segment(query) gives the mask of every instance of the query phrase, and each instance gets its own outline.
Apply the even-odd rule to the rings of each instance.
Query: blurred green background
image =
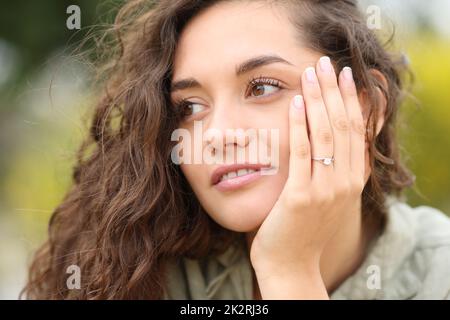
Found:
[[[92,25],[111,21],[117,6],[121,1],[82,0],[76,1],[52,0],[40,1],[16,0],[9,2],[3,0],[0,4],[0,256],[0,298],[15,299],[24,282],[26,269],[31,253],[45,238],[49,216],[68,188],[75,151],[82,138],[87,134],[87,122],[86,115],[92,107],[92,93],[87,83],[90,71],[86,64],[70,56],[71,48],[84,38]],[[407,191],[408,202],[413,206],[429,205],[450,213],[450,44],[450,26],[446,16],[450,11],[450,1],[441,0],[427,1],[360,1],[363,12],[371,5],[379,5],[383,15],[382,28],[390,30],[389,18],[396,26],[396,49],[406,53],[415,76],[413,92],[418,101],[408,100],[402,107],[400,140],[407,164],[417,177],[415,189]],[[73,4],[80,6],[82,30],[78,31],[66,29],[66,8]]]

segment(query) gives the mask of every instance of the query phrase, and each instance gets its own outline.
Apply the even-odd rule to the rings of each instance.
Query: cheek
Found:
[[[194,192],[197,193],[203,189],[205,189],[206,175],[205,165],[192,164],[188,165],[184,164],[180,164],[181,170]]]
[[[269,151],[273,147],[278,149],[276,162],[279,170],[273,175],[268,175],[263,177],[247,188],[230,193],[224,193],[219,191],[210,185],[208,172],[212,171],[210,166],[206,165],[181,165],[181,169],[194,192],[198,200],[209,216],[216,222],[224,228],[238,232],[249,232],[258,228],[270,212],[275,204],[287,180],[289,169],[289,134],[288,109],[280,107],[277,111],[273,111],[268,115],[262,118],[254,117],[252,123],[247,123],[247,127],[270,129],[278,129],[278,137],[276,145],[272,145],[272,140],[267,147]]]

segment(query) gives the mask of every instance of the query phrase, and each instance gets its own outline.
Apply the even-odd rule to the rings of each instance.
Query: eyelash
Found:
[[[246,95],[246,97],[252,87],[259,85],[270,85],[281,89],[285,88],[281,85],[281,81],[274,79],[268,78],[261,76],[257,77],[255,77],[250,79],[247,83]],[[189,102],[188,99],[183,99],[179,101],[174,103],[175,108],[181,113],[183,113],[184,109],[184,107],[186,107],[193,103]]]
[[[267,84],[276,87],[280,88],[278,89],[283,89],[282,85],[281,87],[281,83],[279,80],[263,77],[262,75],[258,77],[256,77],[251,79],[248,83],[247,89],[251,88],[250,87],[259,85],[264,84],[262,85]],[[248,89],[246,92],[247,95],[248,91]]]

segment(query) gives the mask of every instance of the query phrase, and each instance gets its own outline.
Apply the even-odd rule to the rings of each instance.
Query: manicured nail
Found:
[[[306,78],[308,82],[315,83],[317,81],[316,72],[315,74],[315,69],[313,67],[309,67],[305,69],[306,74]]]
[[[349,67],[347,66],[343,68],[344,79],[345,78],[347,80],[353,80],[353,78],[352,69]]]
[[[332,69],[332,67],[330,59],[328,56],[324,56],[319,59],[319,63],[320,67],[323,72],[330,73]]]
[[[294,106],[298,109],[302,109],[304,106],[304,100],[302,95],[296,95],[294,98]]]

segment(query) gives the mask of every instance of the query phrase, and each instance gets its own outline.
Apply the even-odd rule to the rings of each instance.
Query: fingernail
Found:
[[[315,83],[317,78],[315,72],[315,71],[313,67],[309,67],[305,69],[306,74],[306,78],[308,82]]]
[[[343,68],[344,79],[345,78],[347,80],[353,80],[353,78],[352,69],[349,67],[347,66]]]
[[[320,67],[323,72],[330,73],[332,69],[332,67],[330,59],[328,56],[324,56],[319,59],[319,63]]]
[[[296,107],[298,109],[302,109],[304,107],[304,103],[303,96],[301,95],[296,95],[294,98],[294,107]]]

